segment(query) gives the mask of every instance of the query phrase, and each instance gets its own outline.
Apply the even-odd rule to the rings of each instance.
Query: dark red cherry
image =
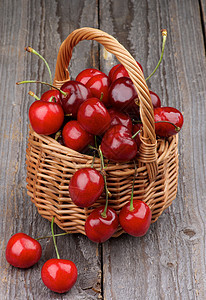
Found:
[[[61,90],[67,93],[67,94],[65,97],[62,93],[61,96],[62,106],[64,110],[65,114],[72,114],[73,118],[77,116],[77,112],[79,108],[80,105],[87,99],[92,97],[92,95],[89,89],[83,84],[77,81],[68,81],[62,85]]]
[[[154,108],[161,107],[161,101],[158,95],[152,91],[150,89],[149,93],[150,91],[150,94],[152,102]]]
[[[64,119],[64,112],[61,105],[57,103],[51,102],[45,102],[40,100],[36,100],[38,101],[33,102],[29,109],[29,118],[31,125],[33,129],[36,133],[46,135],[50,135],[57,132],[59,130],[63,123]]]
[[[78,121],[74,120],[70,121],[64,126],[62,133],[63,141],[64,141],[64,145],[72,149],[77,151],[81,151],[85,149],[86,148],[88,144],[92,143],[93,139],[93,136],[89,133],[84,130],[81,126]]]
[[[127,71],[123,65],[121,65],[115,69],[112,75],[112,78],[111,79],[113,83],[116,79],[123,77],[128,77],[129,79],[129,75]],[[142,71],[143,72],[142,66],[137,62],[137,63]]]
[[[49,90],[42,94],[40,100],[42,101],[49,102],[53,102],[61,104],[61,99],[60,94],[61,94],[58,90],[52,89],[54,90]]]
[[[105,107],[103,103],[101,103],[99,99],[95,98],[90,98],[81,105],[78,112],[77,117],[78,122],[79,122],[84,129],[88,132],[95,135],[100,135],[102,134],[109,128],[111,120],[109,113]]]
[[[39,261],[40,257],[41,259],[42,249],[40,243],[36,240],[29,236],[23,233],[15,233],[9,240],[7,244],[6,251],[6,258],[7,262],[11,264],[12,266],[20,268],[28,268],[32,266]]]
[[[93,168],[82,168],[75,172],[70,181],[69,188],[70,197],[75,204],[80,207],[88,207],[95,203],[96,201],[101,195],[104,189],[104,181],[103,177],[99,171]]]
[[[109,90],[109,100],[112,107],[117,109],[123,112],[126,112],[130,114],[135,114],[139,115],[139,106],[134,102],[138,100],[138,96],[134,86],[130,78],[125,77],[121,77],[113,82],[110,87]]]
[[[118,109],[110,108],[108,111],[110,115],[111,119],[111,122],[110,127],[114,126],[115,125],[122,125],[128,128],[129,131],[132,131],[132,126],[133,128],[131,117],[130,119],[129,115],[123,113],[123,112],[116,110]]]
[[[149,228],[150,227],[152,214],[150,209],[148,205],[147,204],[140,200],[133,200],[133,208],[130,212],[130,203],[125,204],[122,208],[119,214],[119,221],[124,231],[133,236],[138,237],[145,235]]]
[[[99,74],[90,78],[86,84],[85,84],[88,89],[90,89],[91,92],[93,96],[99,99],[101,99],[102,103],[106,106],[109,106],[109,103],[108,92],[110,84],[110,80],[108,76],[104,74]]]
[[[103,137],[101,144],[101,149],[104,156],[108,159],[117,162],[125,162],[131,160],[136,156],[137,152],[137,145],[132,137],[132,133],[124,126],[120,125],[116,125],[107,130]]]
[[[119,224],[118,217],[117,213],[111,208],[109,207],[107,208],[106,217],[103,217],[102,214],[104,210],[104,206],[102,206],[92,211],[92,212],[87,219],[85,225],[85,231],[88,238],[92,241],[97,243],[101,243],[106,241],[107,240],[115,233],[117,229]]]
[[[143,126],[143,124],[141,123],[135,123],[133,126],[132,133],[133,135],[140,130],[142,130]],[[134,138],[135,141],[139,149],[141,143],[140,136],[140,131]]]
[[[155,131],[157,136],[164,137],[169,137],[178,133],[182,127],[184,121],[183,116],[181,112],[175,108],[171,107],[162,107],[158,108],[154,108]],[[171,124],[167,122],[171,122],[173,124]]]
[[[92,68],[87,68],[89,69],[86,69],[82,71],[77,75],[76,80],[77,81],[78,81],[84,84],[85,86],[87,82],[94,76],[99,74],[103,74],[105,75],[104,73],[96,69]]]
[[[109,73],[108,76],[112,82],[112,78],[115,71],[121,64],[118,64],[116,65],[111,68]]]
[[[44,284],[51,290],[58,293],[64,293],[70,290],[76,282],[78,274],[76,266],[72,261],[64,259],[49,259],[49,260],[45,262],[41,270],[41,277]]]

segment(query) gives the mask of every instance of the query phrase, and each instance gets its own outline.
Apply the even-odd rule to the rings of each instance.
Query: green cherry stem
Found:
[[[56,242],[54,234],[53,225],[54,221],[54,217],[52,218],[51,227],[52,234],[55,250],[56,250],[57,258],[60,259],[59,252],[58,251]]]
[[[154,70],[146,79],[146,81],[152,77],[158,68],[162,60],[164,52],[165,46],[167,35],[167,30],[165,29],[163,29],[161,30],[163,39],[162,48],[161,55],[158,63]]]
[[[173,123],[169,121],[165,121],[163,120],[161,121],[156,121],[155,124],[158,123],[168,123],[174,126],[175,127],[175,131],[178,133],[179,132],[181,128],[177,126]]]
[[[64,233],[56,234],[55,233],[54,237],[63,236],[69,234],[69,232]],[[34,240],[39,240],[49,238],[53,237],[52,236],[51,234],[50,236],[46,236],[37,238]]]
[[[107,214],[108,202],[108,197],[109,193],[111,196],[111,194],[108,189],[107,187],[107,183],[106,178],[105,169],[104,160],[101,148],[101,146],[99,146],[99,154],[101,162],[101,169],[104,180],[105,188],[106,197],[106,201],[104,210],[101,215],[102,215],[103,218],[106,218]]]
[[[15,83],[18,85],[28,83],[39,83],[44,84],[57,90],[62,94],[65,96],[67,96],[67,93],[58,88],[51,84],[46,82],[37,81],[35,80],[28,80],[26,81],[20,81]]]
[[[132,190],[130,204],[130,209],[128,210],[132,211],[134,209],[133,202],[134,187],[136,174],[137,167],[136,169],[136,164],[134,161],[135,169],[134,178],[133,179]]]
[[[132,137],[133,140],[142,130],[143,129],[141,129],[137,131]]]
[[[52,76],[50,68],[47,62],[44,58],[44,57],[40,55],[37,51],[32,48],[33,47],[27,46],[29,47],[25,47],[25,50],[28,52],[32,53],[36,55],[43,60],[48,70],[50,78],[50,82],[52,85]]]
[[[29,91],[28,94],[33,97],[37,100],[41,100],[40,99],[36,94],[33,93],[35,92]]]

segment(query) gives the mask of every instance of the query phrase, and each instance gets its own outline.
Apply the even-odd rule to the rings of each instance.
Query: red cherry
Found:
[[[66,147],[67,145],[67,147],[77,151],[81,151],[85,149],[85,147],[93,141],[93,136],[84,130],[80,125],[78,121],[74,120],[67,122],[63,129],[62,134],[63,140]]]
[[[64,120],[64,112],[60,104],[51,102],[45,102],[40,100],[36,100],[38,101],[33,102],[29,110],[29,117],[31,125],[33,129],[36,133],[46,135],[50,135],[58,131],[62,125]]]
[[[102,103],[106,106],[110,105],[109,104],[108,92],[110,84],[110,81],[108,76],[104,74],[99,74],[90,78],[86,84],[85,84],[88,89],[90,89],[91,92],[93,96],[99,99],[101,99]]]
[[[92,205],[99,198],[103,191],[104,187],[104,181],[103,177],[100,172],[93,168],[83,168],[75,172],[70,181],[69,188],[70,197],[75,204],[80,207],[88,207]]]
[[[152,91],[150,90],[149,92],[151,97],[152,103],[154,108],[161,107],[161,101],[158,95]]]
[[[133,210],[130,211],[130,203],[128,203],[122,207],[122,208],[119,214],[119,221],[124,231],[133,236],[138,237],[145,235],[149,228],[151,223],[151,218],[152,216],[151,211],[147,204],[140,200],[133,200]]]
[[[121,64],[116,64],[118,65],[113,66],[110,71],[108,75],[108,76],[112,82],[112,78],[114,73],[119,66],[121,66]]]
[[[77,75],[76,80],[77,81],[81,82],[82,84],[86,85],[87,82],[94,76],[99,74],[103,74],[105,75],[104,73],[96,69],[91,68],[87,68],[89,69],[86,69],[82,71]]]
[[[42,94],[40,100],[43,101],[48,102],[52,102],[61,104],[60,91],[53,89],[55,90],[49,90]]]
[[[31,237],[23,233],[17,233],[12,236],[9,240],[7,244],[6,251],[6,258],[7,262],[11,264],[12,266],[20,268],[28,268],[32,266],[39,261],[40,257],[41,259],[42,249],[40,243]]]
[[[128,128],[129,131],[132,131],[132,127],[133,127],[131,118],[126,114],[113,108],[109,108],[108,111],[110,115],[111,119],[111,122],[110,127],[111,127],[115,125],[122,125]]]
[[[107,131],[104,135],[101,144],[101,149],[104,156],[108,159],[117,162],[125,162],[131,160],[136,156],[137,152],[137,145],[132,137],[132,133],[124,126],[120,125],[116,125],[107,130]]]
[[[81,104],[87,99],[92,97],[92,95],[89,89],[83,84],[77,81],[68,81],[62,85],[61,90],[67,93],[67,95],[66,96],[62,94],[61,95],[62,106],[65,113],[66,114],[72,114],[73,118],[77,116],[77,112]]]
[[[113,82],[117,79],[123,77],[128,77],[129,79],[129,75],[127,71],[124,66],[120,64],[120,66],[115,69],[111,77],[112,82]],[[137,63],[142,71],[143,72],[142,66],[137,62]]]
[[[108,207],[107,210],[106,217],[103,217],[102,214],[104,210],[104,206],[102,206],[92,211],[92,212],[87,219],[85,223],[85,231],[88,238],[92,241],[97,243],[101,243],[104,242],[110,238],[116,231],[119,224],[118,217],[117,213],[111,208]]]
[[[111,120],[109,113],[105,107],[104,104],[99,101],[99,99],[95,98],[90,98],[81,105],[78,111],[77,119],[81,126],[88,132],[95,135],[100,135],[102,134],[109,128]]]
[[[133,126],[132,133],[133,135],[141,129],[142,129],[143,125],[142,123],[135,123]],[[140,131],[134,138],[135,141],[139,149],[141,143],[140,136]]]
[[[139,107],[135,102],[138,98],[138,96],[135,88],[133,84],[131,79],[126,77],[121,77],[113,82],[110,87],[109,90],[109,99],[111,106],[117,109],[122,111],[127,112],[130,114],[135,114],[139,115]]]
[[[58,293],[64,293],[68,291],[72,288],[76,281],[78,275],[76,266],[72,261],[64,259],[51,259],[47,261],[46,261],[42,268],[41,273],[41,277],[44,284],[51,290]]]
[[[168,137],[174,135],[178,133],[182,127],[184,121],[183,116],[181,112],[175,108],[171,107],[161,107],[159,108],[155,108],[154,110],[155,130],[157,136],[164,137]],[[172,124],[168,123],[169,122],[173,123]],[[163,122],[166,121],[168,121],[167,122]]]

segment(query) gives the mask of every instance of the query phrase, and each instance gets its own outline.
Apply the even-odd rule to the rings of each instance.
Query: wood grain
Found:
[[[0,114],[0,132],[1,136],[0,147],[0,208],[0,299],[10,300],[35,299],[69,299],[80,300],[84,299],[129,300],[144,299],[149,300],[198,299],[202,300],[206,298],[205,229],[205,182],[205,138],[206,134],[205,109],[206,90],[205,85],[206,72],[204,39],[200,11],[205,17],[205,5],[203,0],[183,0],[179,1],[159,0],[146,1],[134,0],[73,0],[49,1],[1,0],[0,5],[0,80],[1,87]],[[5,250],[7,241],[12,234],[22,231],[34,237],[48,235],[50,231],[50,222],[40,217],[26,193],[26,178],[25,157],[28,129],[28,109],[33,100],[26,94],[30,89],[39,95],[47,89],[39,85],[16,86],[14,82],[24,79],[40,79],[49,80],[48,73],[43,63],[36,57],[24,52],[24,47],[30,45],[40,52],[48,61],[54,74],[57,52],[62,41],[75,29],[83,26],[89,26],[99,28],[115,36],[142,65],[146,76],[152,72],[160,56],[162,40],[160,30],[166,27],[168,34],[164,59],[159,69],[148,83],[149,88],[159,95],[164,106],[168,105],[176,107],[184,113],[185,123],[179,135],[179,154],[180,162],[178,195],[171,207],[164,212],[145,237],[136,238],[125,235],[107,242],[103,246],[94,244],[82,235],[71,235],[57,239],[60,256],[74,261],[77,265],[79,276],[76,284],[70,292],[60,295],[51,292],[41,283],[40,270],[44,262],[55,255],[52,239],[42,240],[43,254],[38,264],[30,269],[22,271],[9,266],[5,259]],[[107,73],[117,61],[94,42],[83,41],[75,48],[69,69],[73,79],[84,68],[92,66],[101,69]],[[55,226],[55,232],[60,233],[60,229]]]

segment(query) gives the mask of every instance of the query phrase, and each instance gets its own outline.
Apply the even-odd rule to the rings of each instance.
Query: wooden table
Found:
[[[1,238],[0,299],[70,299],[74,300],[90,299],[129,300],[146,299],[151,300],[168,299],[206,299],[205,228],[205,209],[206,205],[205,188],[205,113],[206,88],[205,81],[206,76],[205,59],[205,22],[206,4],[204,0],[157,1],[125,0],[98,0],[24,1],[0,0],[0,78],[1,86],[0,115],[1,121],[0,174],[0,204],[0,234]],[[168,34],[164,59],[157,73],[148,81],[149,88],[159,95],[164,106],[174,106],[183,112],[185,123],[179,135],[179,181],[177,197],[173,203],[151,227],[147,235],[141,238],[135,238],[125,234],[115,239],[111,239],[101,245],[94,244],[84,236],[79,234],[59,237],[57,241],[61,257],[71,259],[76,263],[79,274],[77,282],[69,293],[58,295],[48,290],[41,281],[40,270],[44,262],[55,255],[52,239],[42,240],[43,254],[39,263],[32,268],[23,270],[13,268],[5,261],[5,250],[8,239],[16,232],[24,232],[34,237],[48,235],[50,231],[50,223],[41,217],[27,195],[26,188],[26,178],[25,155],[28,131],[28,109],[33,100],[27,93],[31,88],[38,96],[47,89],[39,85],[15,86],[16,81],[26,79],[39,79],[48,80],[48,74],[43,63],[35,56],[25,52],[23,47],[31,45],[47,59],[54,75],[57,52],[62,41],[75,29],[84,26],[99,28],[115,36],[142,65],[146,76],[151,73],[159,60],[162,41],[160,30],[166,27]],[[87,67],[99,68],[107,73],[116,62],[113,56],[104,57],[103,48],[96,43],[83,41],[75,49],[69,69],[73,79],[83,69]],[[60,229],[55,226],[55,231],[61,233]]]

